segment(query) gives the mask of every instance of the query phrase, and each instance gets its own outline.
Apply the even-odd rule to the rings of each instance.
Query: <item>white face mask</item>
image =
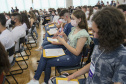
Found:
[[[63,23],[67,23],[68,22],[63,19],[62,21]]]
[[[89,14],[89,11],[86,11],[86,14]]]
[[[58,12],[55,13],[58,14]]]
[[[71,24],[72,26],[77,27],[78,25],[76,21],[77,20],[71,20]]]
[[[98,11],[95,9],[94,8],[93,13],[96,13]]]

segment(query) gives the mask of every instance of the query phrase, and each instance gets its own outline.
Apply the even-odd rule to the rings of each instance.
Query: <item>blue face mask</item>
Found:
[[[94,43],[95,45],[99,45],[99,43],[98,38],[93,38]]]

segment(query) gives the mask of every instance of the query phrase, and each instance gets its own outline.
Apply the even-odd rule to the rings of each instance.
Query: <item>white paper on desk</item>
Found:
[[[59,42],[57,39],[53,39],[49,37],[48,36],[48,41],[54,42],[52,41]]]
[[[57,33],[57,30],[55,29],[51,29],[47,32],[49,32],[49,34],[53,34]]]
[[[54,29],[50,29],[49,31],[56,30],[59,28],[52,28]]]
[[[62,80],[58,80],[58,84],[78,84],[78,82],[76,81],[72,81]]]
[[[65,55],[64,50],[61,48],[56,48],[54,49],[45,49],[45,51],[46,57],[51,56],[58,56]]]

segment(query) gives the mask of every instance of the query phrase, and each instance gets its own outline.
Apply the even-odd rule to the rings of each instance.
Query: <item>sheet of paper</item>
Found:
[[[49,34],[53,34],[57,33],[57,30],[55,29],[51,29],[47,32],[49,32]]]
[[[54,42],[52,41],[59,42],[57,39],[53,39],[49,37],[47,37],[48,41]]]
[[[58,80],[58,84],[78,84],[78,82],[76,81],[72,81],[62,80]]]
[[[54,29],[50,29],[49,31],[56,30],[59,28],[52,28]]]
[[[45,49],[45,51],[46,57],[51,56],[58,56],[65,55],[64,50],[61,48],[56,48],[54,49]]]

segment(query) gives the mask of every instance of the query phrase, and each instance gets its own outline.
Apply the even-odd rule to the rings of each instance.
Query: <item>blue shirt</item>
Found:
[[[63,30],[66,35],[68,36],[71,31],[71,28],[74,27],[70,24],[72,23],[67,23],[69,24],[66,24]]]
[[[99,49],[98,45],[97,44],[94,48],[94,50],[91,57],[92,61],[91,59],[91,63],[93,62],[95,63],[95,67],[94,65],[95,69],[94,74],[92,78],[90,77],[87,78],[86,84],[113,84],[113,82],[122,82],[122,84],[126,84],[126,48],[123,46],[122,45],[117,48],[114,50],[108,53],[104,52],[100,50]],[[91,71],[91,68],[90,69]]]

